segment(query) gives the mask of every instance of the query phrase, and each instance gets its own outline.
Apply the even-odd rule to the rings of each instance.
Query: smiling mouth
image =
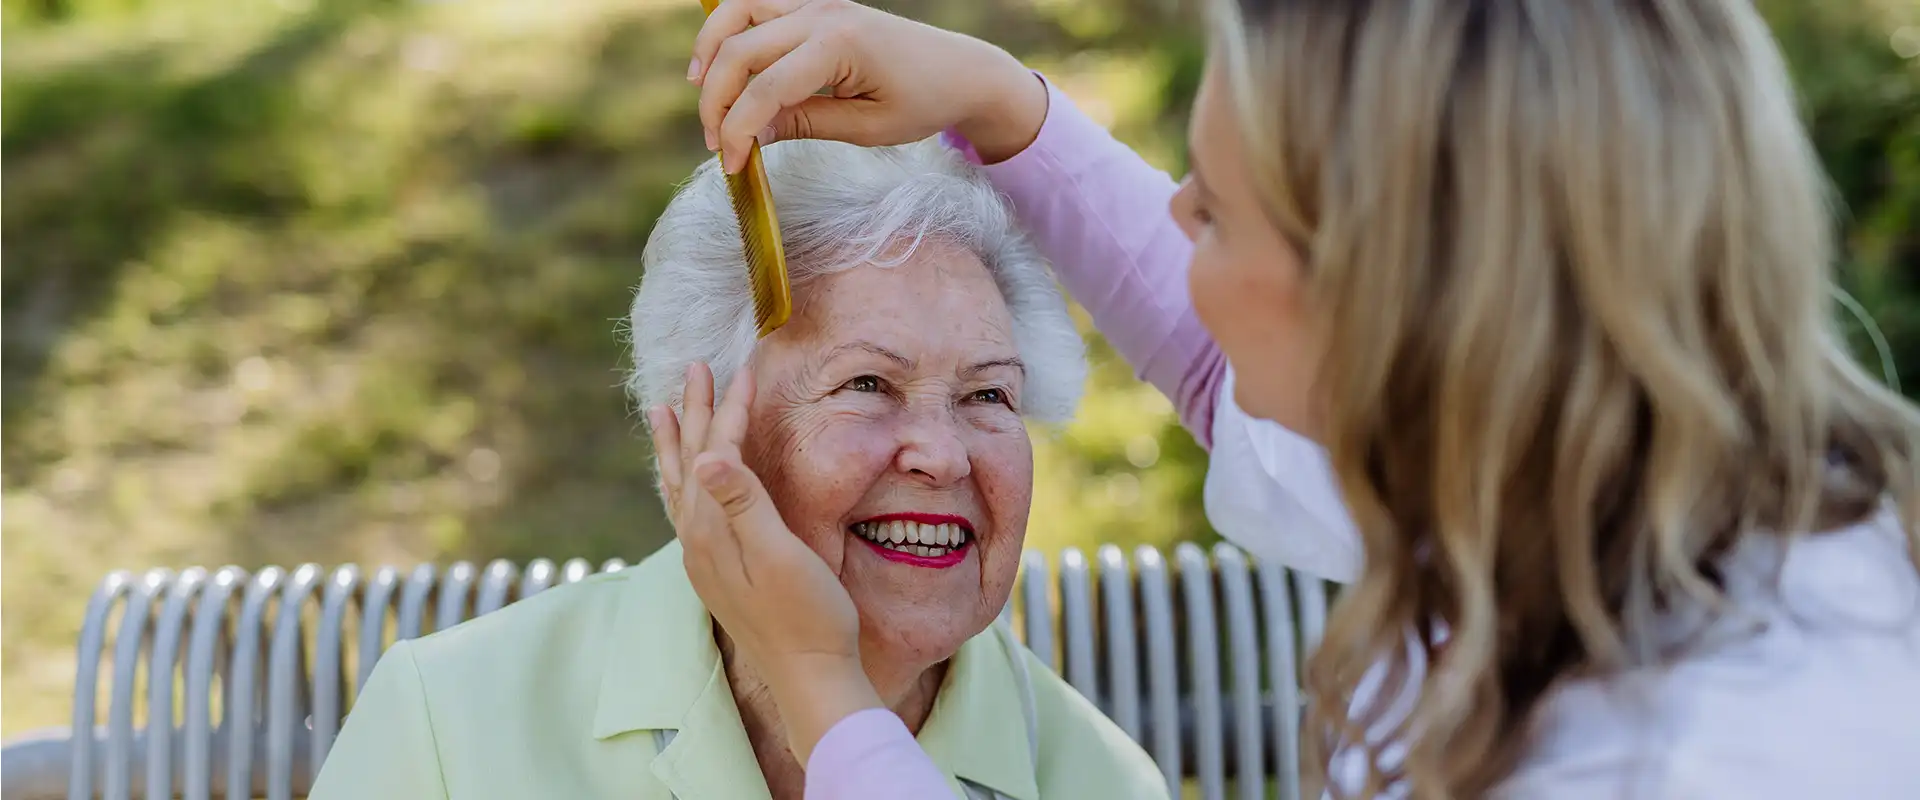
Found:
[[[856,523],[851,528],[853,533],[881,549],[922,558],[942,558],[964,549],[972,541],[973,535],[960,525],[953,523],[931,524],[908,520],[894,519]]]

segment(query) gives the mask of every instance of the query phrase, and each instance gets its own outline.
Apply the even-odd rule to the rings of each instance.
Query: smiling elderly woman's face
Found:
[[[630,313],[635,365],[629,387],[642,408],[678,404],[688,363],[707,362],[722,386],[741,369],[752,369],[760,389],[751,410],[744,454],[791,528],[835,570],[862,614],[863,648],[883,669],[923,668],[953,655],[964,641],[986,629],[1004,605],[1017,570],[1031,498],[1033,462],[1025,421],[1062,422],[1073,414],[1086,373],[1083,345],[1047,266],[1016,226],[1004,199],[977,170],[936,142],[876,150],[819,141],[789,141],[766,147],[765,162],[783,229],[795,303],[793,320],[765,339],[756,339],[747,280],[724,182],[710,163],[698,170],[659,218],[645,252],[646,273]]]
[[[763,341],[751,364],[761,387],[749,423],[747,462],[762,478],[789,526],[837,572],[862,614],[866,646],[911,661],[939,661],[992,621],[1010,593],[1023,541],[1032,488],[1032,450],[1019,413],[1025,379],[1008,308],[984,264],[962,248],[931,241],[897,266],[860,266],[822,276],[797,297],[792,323]]]

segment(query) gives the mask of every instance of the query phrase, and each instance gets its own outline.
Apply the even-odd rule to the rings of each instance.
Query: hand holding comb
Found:
[[[743,255],[751,285],[758,336],[763,338],[787,322],[791,314],[791,292],[781,233],[774,206],[772,193],[762,160],[760,144],[756,141],[751,147],[745,163],[737,173],[725,176],[729,195],[740,228]],[[708,16],[718,7],[720,0],[700,0]]]

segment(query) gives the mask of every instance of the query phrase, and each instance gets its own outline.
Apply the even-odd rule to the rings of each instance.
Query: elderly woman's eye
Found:
[[[864,375],[855,378],[843,384],[842,388],[852,391],[868,393],[881,391],[882,386],[879,378],[872,375]]]
[[[989,404],[1011,406],[1009,394],[1004,390],[999,388],[991,388],[977,391],[971,395],[971,399],[976,402]]]

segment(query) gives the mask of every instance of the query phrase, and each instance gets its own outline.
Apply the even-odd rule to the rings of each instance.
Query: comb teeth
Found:
[[[745,165],[738,173],[727,176],[728,193],[741,231],[743,258],[748,272],[753,299],[758,336],[764,337],[787,322],[791,314],[791,295],[782,239],[772,200],[772,195],[762,162],[760,145],[756,143],[752,147]]]

